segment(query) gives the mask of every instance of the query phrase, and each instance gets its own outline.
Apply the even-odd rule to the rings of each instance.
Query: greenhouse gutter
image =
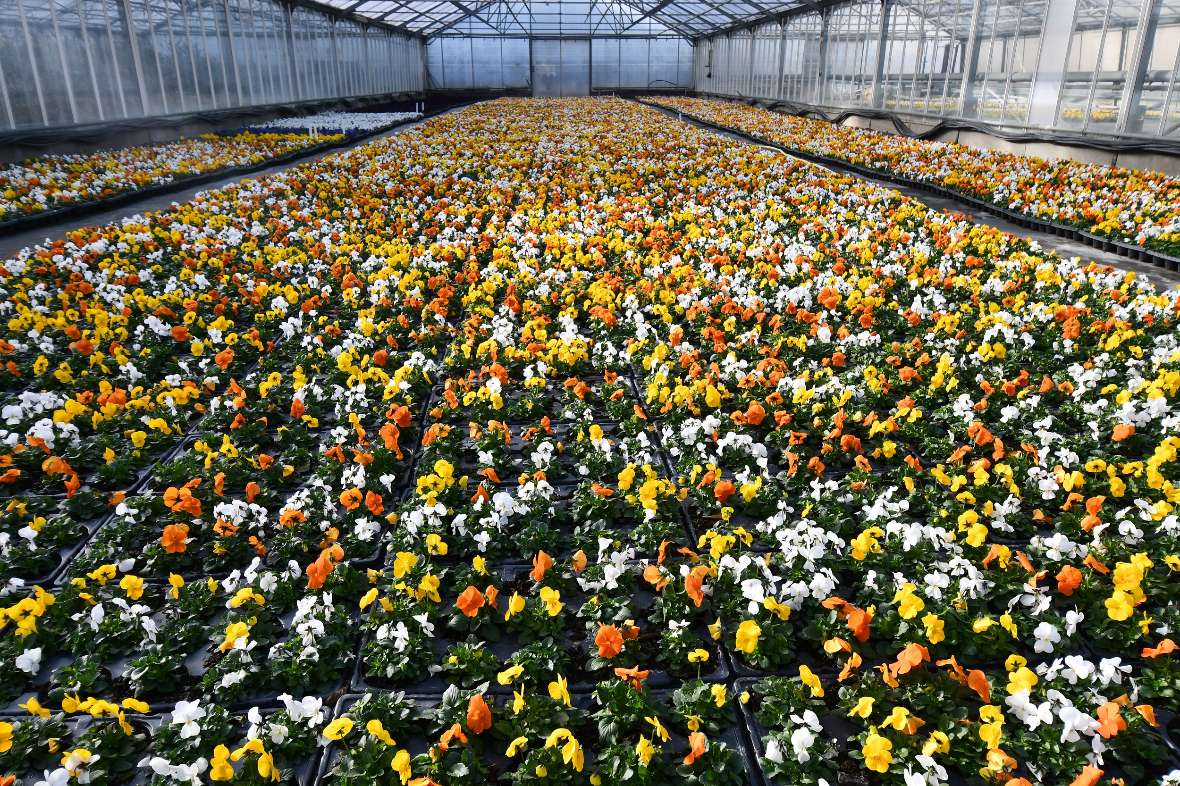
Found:
[[[942,197],[1005,219],[1020,227],[1074,240],[1097,249],[1112,253],[1129,260],[1144,262],[1168,271],[1180,271],[1180,259],[1145,247],[1096,235],[1072,226],[1030,216],[962,193],[926,182],[850,163],[840,159],[814,154],[729,127],[711,122],[687,112],[681,112],[637,99],[631,99],[645,106],[716,131],[725,133],[757,145],[772,148],[807,161],[870,180],[884,181]]]
[[[177,179],[149,187],[127,191],[105,198],[87,201],[27,215],[0,222],[0,237],[93,215],[155,197],[177,192],[229,178],[233,179],[276,167],[297,163],[321,156],[326,153],[351,147],[377,136],[425,120],[458,107],[450,106],[425,112],[418,118],[409,119],[386,126],[350,135],[340,141],[323,143],[252,164],[228,168]]]

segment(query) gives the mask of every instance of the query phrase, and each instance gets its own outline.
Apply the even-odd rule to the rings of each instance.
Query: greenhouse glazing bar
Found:
[[[294,0],[16,0],[0,6],[0,130],[46,129],[143,118],[419,91],[423,88],[421,58],[424,40],[375,21],[362,22],[341,10]]]
[[[952,119],[978,120],[1003,127],[1057,129],[1117,136],[1174,137],[1180,129],[1180,91],[1175,90],[1180,66],[1180,0],[1021,0],[1017,5],[996,0],[841,0],[796,8],[762,20],[737,24],[697,40],[696,90],[703,93],[783,101],[838,110],[868,109]],[[808,46],[791,46],[794,32],[819,28],[819,64],[809,61]],[[759,41],[778,38],[780,48],[771,54]]]

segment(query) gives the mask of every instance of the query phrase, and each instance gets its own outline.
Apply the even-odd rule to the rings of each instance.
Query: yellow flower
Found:
[[[546,748],[556,747],[561,741],[566,740],[561,749],[563,762],[568,765],[572,764],[576,772],[581,772],[584,765],[584,754],[580,744],[572,733],[567,728],[558,728],[550,734],[545,743]]]
[[[924,602],[916,593],[916,586],[906,581],[894,596],[893,602],[898,604],[898,613],[901,618],[908,620],[913,618],[925,608]]]
[[[122,702],[122,707],[129,710],[140,713],[148,713],[150,710],[150,706],[145,702],[131,698],[125,698]]]
[[[215,749],[210,764],[209,777],[214,781],[229,781],[233,779],[234,775],[234,771],[232,766],[229,762],[230,753],[227,747],[222,744],[218,744]]]
[[[935,729],[931,734],[923,746],[922,751],[923,755],[930,756],[936,753],[946,753],[950,751],[950,743],[948,735],[941,731]]]
[[[720,708],[724,706],[727,700],[727,688],[724,684],[718,683],[714,683],[710,689],[716,707]]]
[[[505,756],[510,758],[515,756],[519,751],[527,745],[528,738],[524,736],[519,736],[510,742],[505,752]]]
[[[735,642],[737,649],[746,654],[753,654],[757,649],[761,631],[760,627],[754,620],[745,620],[739,625],[736,635],[736,640]]]
[[[715,622],[707,625],[707,629],[711,637],[715,641],[719,641],[722,635],[720,619],[718,617]]]
[[[890,714],[880,725],[882,727],[890,727],[897,731],[902,731],[906,729],[909,721],[910,711],[903,707],[894,707]]]
[[[825,695],[825,691],[819,678],[806,664],[799,666],[799,674],[801,681],[810,689],[812,698],[821,698]]]
[[[393,747],[395,742],[390,734],[384,727],[379,719],[374,718],[368,721],[366,725],[366,729],[368,733],[388,746]]]
[[[17,705],[26,710],[31,715],[41,718],[48,718],[51,714],[49,710],[43,707],[35,696],[29,698],[27,702]]]
[[[553,617],[560,613],[564,605],[560,600],[560,592],[549,587],[542,587],[540,591],[540,598],[546,609],[549,616]]]
[[[874,703],[873,697],[861,697],[853,708],[849,711],[848,715],[866,719],[871,715]]]
[[[376,599],[378,595],[378,588],[372,588],[359,600],[359,607],[362,611],[372,604]]]
[[[143,596],[144,590],[144,582],[141,578],[131,575],[126,575],[119,581],[119,586],[131,600],[138,600]]]
[[[1039,682],[1038,677],[1033,671],[1024,666],[1022,666],[1010,675],[1007,690],[1010,695],[1024,691],[1028,691]]]
[[[526,605],[526,601],[518,592],[514,592],[508,602],[504,617],[505,622],[515,615],[523,611]]]
[[[177,574],[169,574],[168,581],[171,588],[169,592],[170,596],[174,599],[178,599],[180,590],[184,587],[185,583],[183,577]]]
[[[0,754],[9,751],[12,747],[13,725],[9,723],[0,721]]]
[[[499,685],[506,686],[512,684],[524,671],[523,667],[518,664],[515,664],[500,672],[497,676],[497,681]]]
[[[670,738],[669,733],[657,716],[645,716],[645,721],[655,729],[655,733],[663,742],[667,742]]]
[[[887,772],[892,759],[892,742],[875,731],[871,731],[862,748],[866,768],[881,774]]]
[[[941,642],[945,639],[945,623],[940,617],[932,613],[928,613],[922,619],[927,639],[933,644],[937,644]]]
[[[417,555],[403,551],[396,554],[393,565],[393,570],[394,578],[399,579],[403,577],[416,566],[418,559]]]
[[[1133,597],[1127,592],[1120,589],[1116,589],[1110,598],[1104,601],[1110,619],[1117,621],[1124,621],[1130,618],[1134,614]]]
[[[645,736],[641,736],[635,747],[635,752],[643,767],[647,767],[657,750],[650,741]]]
[[[219,648],[223,652],[233,649],[238,641],[249,636],[250,630],[249,626],[244,622],[232,622],[227,626],[225,639]]]
[[[354,725],[352,720],[348,716],[344,716],[334,720],[325,728],[323,734],[326,739],[337,741],[348,735],[352,730]]]
[[[699,647],[688,654],[688,661],[691,663],[703,663],[708,661],[710,656],[708,651]]]
[[[563,702],[568,707],[572,707],[572,703],[568,687],[567,679],[563,676],[559,675],[556,680],[549,683],[547,687],[549,696],[555,701]]]
[[[396,753],[391,762],[391,769],[399,775],[401,782],[403,786],[409,782],[412,776],[411,763],[411,757],[408,751],[402,749]]]

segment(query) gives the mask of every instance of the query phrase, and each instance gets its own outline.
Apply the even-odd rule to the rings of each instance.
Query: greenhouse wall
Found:
[[[423,88],[422,39],[316,8],[267,0],[5,0],[0,3],[0,129],[43,128],[319,100],[419,91]]]
[[[454,36],[431,39],[427,47],[429,88],[446,90],[467,89],[527,90],[538,96],[584,95],[592,91],[625,90],[691,89],[693,76],[693,45],[680,37],[504,37]]]
[[[854,0],[814,11],[789,14],[772,21],[699,40],[696,47],[695,84],[699,92],[793,102],[822,108],[887,110],[910,115],[983,121],[992,125],[1155,137],[1180,137],[1180,0],[905,0]]]

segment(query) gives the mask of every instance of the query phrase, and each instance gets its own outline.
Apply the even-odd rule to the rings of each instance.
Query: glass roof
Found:
[[[322,4],[423,35],[558,36],[678,35],[691,39],[812,4],[811,0],[776,2],[768,0],[598,0],[318,0]]]

